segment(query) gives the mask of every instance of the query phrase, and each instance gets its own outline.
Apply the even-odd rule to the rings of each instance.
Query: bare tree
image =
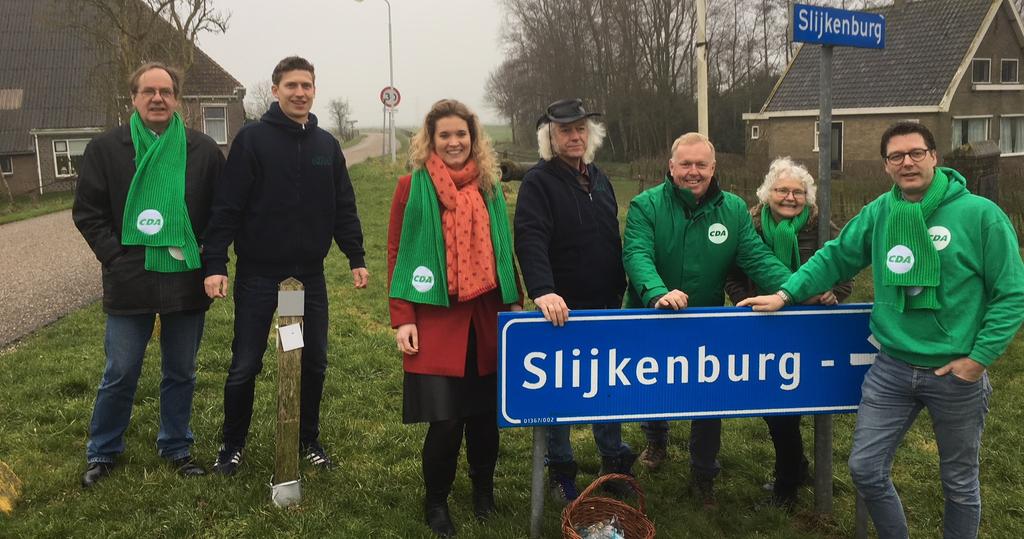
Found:
[[[95,78],[98,96],[102,96],[108,115],[123,116],[127,113],[123,85],[129,74],[145,61],[161,61],[188,71],[195,59],[195,44],[198,37],[204,32],[222,33],[227,30],[230,15],[213,9],[214,0],[78,0],[73,10],[66,9],[66,4],[51,0],[52,10],[51,19],[83,37],[100,53],[100,64],[90,76]]]
[[[270,107],[276,100],[272,93],[272,83],[270,79],[265,79],[250,85],[246,92],[245,107],[246,117],[254,120],[259,119],[262,115],[268,111]]]
[[[330,100],[328,106],[328,112],[336,127],[338,135],[344,140],[348,140],[347,133],[347,123],[350,116],[350,106],[346,99],[336,98]]]

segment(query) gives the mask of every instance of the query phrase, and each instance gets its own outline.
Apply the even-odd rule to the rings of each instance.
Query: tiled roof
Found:
[[[833,47],[832,108],[865,108],[911,106],[937,106],[942,99],[978,31],[992,0],[919,0],[905,3],[898,10],[890,7],[875,11],[886,16],[886,48],[882,50],[847,47]],[[788,72],[764,110],[768,112],[818,109],[821,46],[805,45],[800,50]]]
[[[0,107],[0,153],[24,153],[34,151],[29,129],[42,128],[92,127],[104,125],[105,119],[98,101],[91,92],[89,83],[94,67],[100,63],[96,52],[87,42],[60,28],[59,24],[53,22],[54,13],[49,2],[26,0],[4,0],[0,9],[0,87],[11,95],[21,90],[20,107]]]
[[[106,126],[108,122],[107,105],[113,102],[109,96],[100,96],[102,88],[109,88],[109,81],[100,81],[106,71],[102,67],[107,60],[103,53],[86,36],[79,36],[58,20],[60,9],[67,9],[69,3],[57,0],[1,0],[0,5],[0,78],[0,154],[28,153],[34,150],[29,130],[34,129],[65,129]],[[196,48],[193,66],[185,73],[184,95],[233,95],[242,84],[201,50]],[[165,30],[171,30],[170,24],[165,23]]]

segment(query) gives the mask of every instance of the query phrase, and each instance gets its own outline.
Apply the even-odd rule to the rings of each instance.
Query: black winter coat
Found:
[[[128,124],[95,137],[86,148],[80,168],[72,214],[74,222],[102,265],[103,301],[104,311],[109,314],[124,315],[151,313],[169,313],[209,308],[211,301],[204,292],[202,271],[164,273],[145,271],[145,248],[141,246],[125,246],[120,243],[124,208],[135,171],[135,152]],[[213,191],[224,164],[224,158],[216,143],[207,135],[186,128],[186,177],[185,196],[192,227],[201,246],[203,241],[201,234],[209,220]]]
[[[203,259],[205,275],[227,275],[228,246],[234,241],[238,272],[267,276],[303,275],[321,272],[333,238],[348,258],[351,268],[364,267],[363,238],[353,190],[340,144],[331,134],[317,127],[316,117],[311,114],[306,125],[299,125],[284,114],[275,102],[260,121],[242,127],[233,141],[222,179],[216,192],[213,213],[205,238]]]
[[[519,191],[514,221],[515,233],[515,248],[529,296],[535,298],[553,292],[561,296],[570,309],[620,308],[626,284],[616,198],[611,184],[606,175],[594,164],[587,165],[591,191],[584,190],[577,179],[578,172],[557,157],[549,161],[541,160],[526,173]]]

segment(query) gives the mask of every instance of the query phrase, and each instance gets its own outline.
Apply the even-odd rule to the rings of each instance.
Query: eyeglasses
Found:
[[[913,162],[920,162],[928,155],[931,150],[918,148],[911,150],[908,152],[894,152],[885,156],[885,161],[891,165],[901,165],[904,161],[905,157],[909,156]]]
[[[807,193],[803,190],[797,189],[792,190],[787,188],[773,188],[772,191],[784,199],[791,195],[796,199],[805,198]]]
[[[681,161],[679,162],[673,161],[674,164],[684,170],[691,168],[694,168],[700,171],[706,171],[711,167],[711,163],[700,161],[696,162],[688,161]]]
[[[175,95],[173,89],[167,88],[163,88],[158,90],[153,88],[144,88],[137,93],[146,99],[151,99],[155,97],[158,92],[162,99],[172,99]]]

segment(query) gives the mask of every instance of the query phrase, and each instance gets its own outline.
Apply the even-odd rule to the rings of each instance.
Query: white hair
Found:
[[[592,163],[597,150],[602,146],[606,131],[605,126],[587,118],[588,136],[587,145],[583,160],[585,164]],[[557,155],[552,145],[550,127],[553,122],[547,122],[538,127],[537,134],[538,150],[541,158],[548,162]]]
[[[763,182],[756,192],[757,197],[762,203],[767,204],[769,200],[771,191],[777,181],[784,177],[800,181],[806,191],[806,204],[814,207],[816,200],[816,188],[813,177],[805,167],[795,162],[788,156],[775,159],[770,165]]]

